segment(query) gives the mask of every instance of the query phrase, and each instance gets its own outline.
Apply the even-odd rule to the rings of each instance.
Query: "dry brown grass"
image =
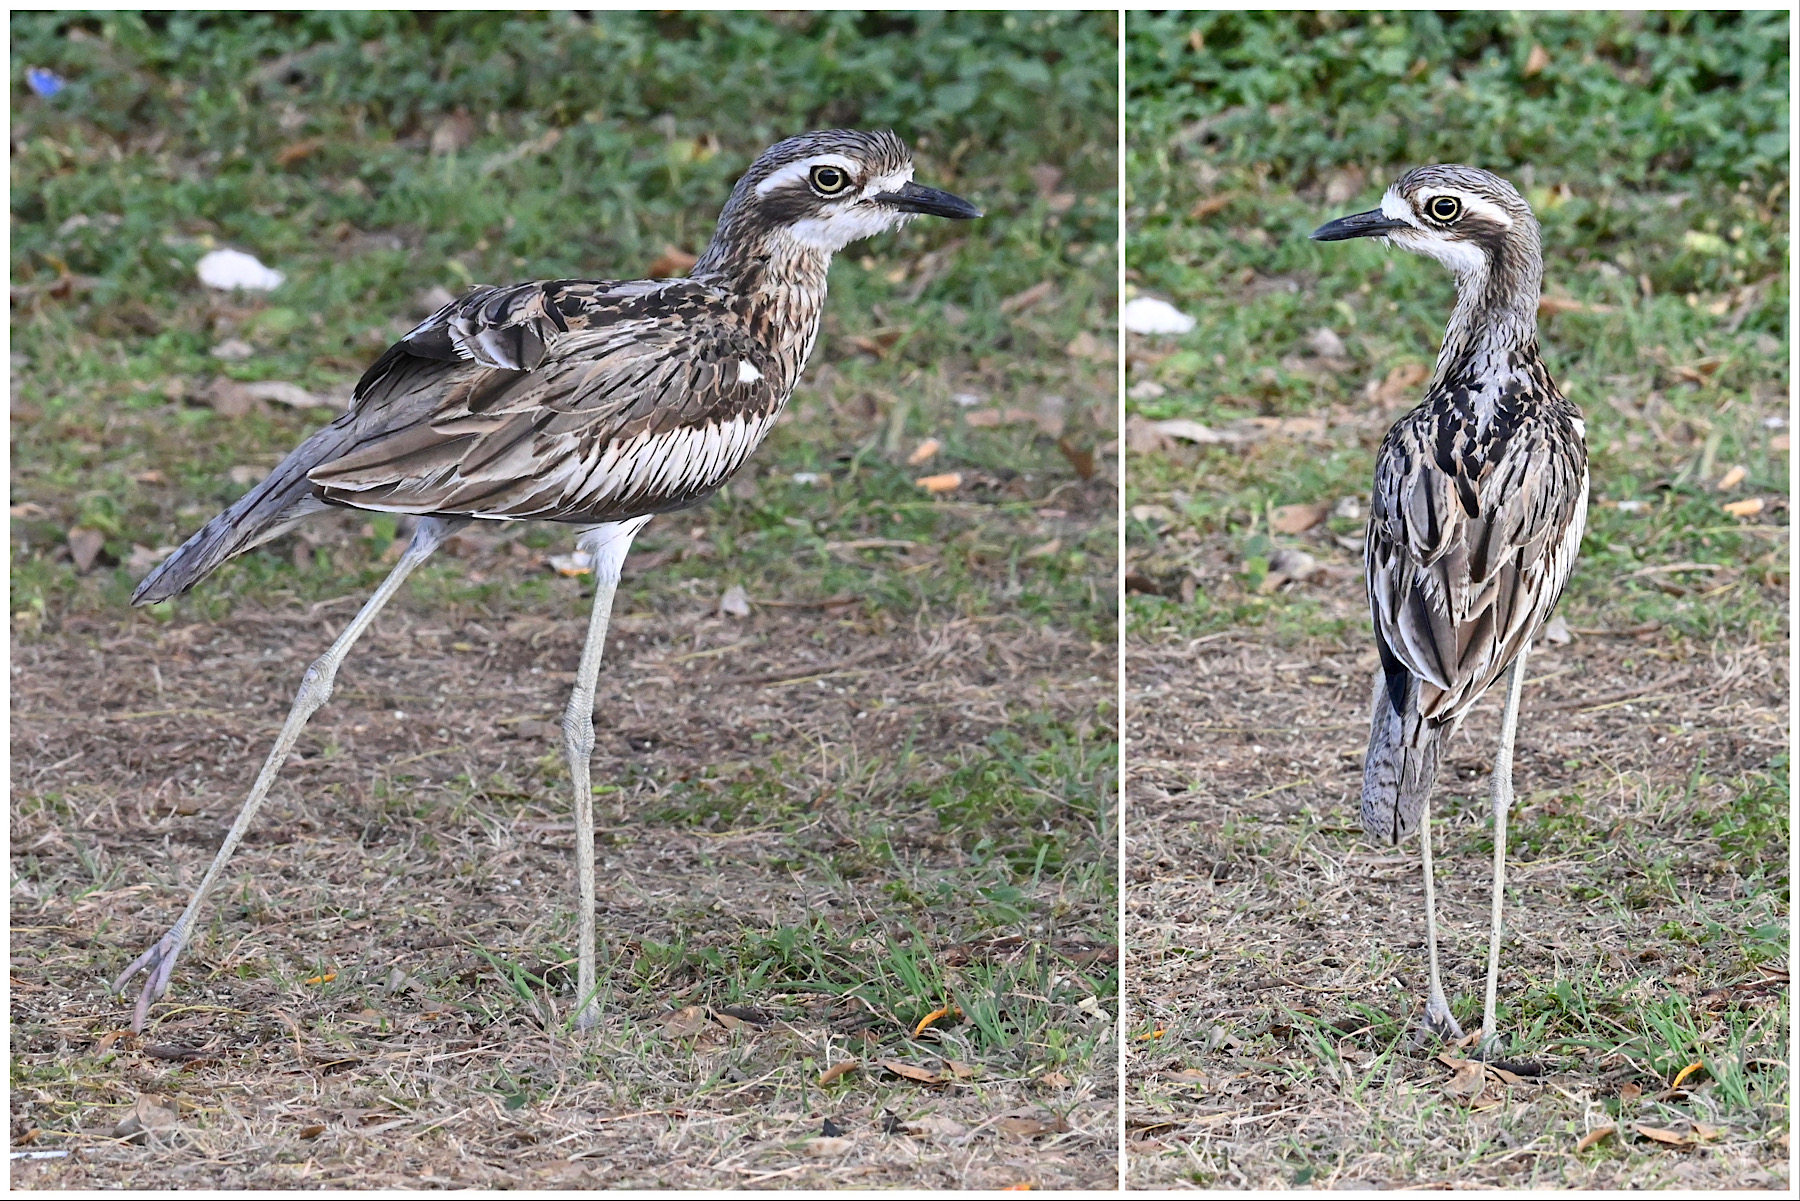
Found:
[[[1640,638],[1591,636],[1534,655],[1519,737],[1501,1007],[1516,1057],[1542,1061],[1549,1074],[1497,1089],[1474,1110],[1444,1089],[1451,1073],[1408,1037],[1423,994],[1422,913],[1416,841],[1396,852],[1366,844],[1354,817],[1373,650],[1317,636],[1274,645],[1260,630],[1239,628],[1183,642],[1136,643],[1128,663],[1127,1044],[1128,1181],[1132,1187],[1784,1187],[1788,1179],[1785,936],[1786,843],[1759,865],[1714,827],[1785,748],[1787,672],[1781,644],[1696,647],[1653,632]],[[1486,699],[1447,753],[1435,807],[1447,992],[1466,1029],[1479,1024],[1492,845],[1486,791],[1500,697]],[[1707,1068],[1748,1081],[1748,1106],[1703,1071],[1671,1091],[1644,1015],[1687,1017]],[[1349,618],[1361,603],[1357,580],[1313,586],[1323,616]],[[1638,1124],[1702,1135],[1680,1151],[1628,1131]],[[1616,1122],[1629,1132],[1578,1152],[1587,1131]]]
[[[601,801],[604,1029],[590,1038],[566,1032],[573,908],[565,774],[553,725],[586,621],[572,581],[561,604],[507,617],[397,603],[342,674],[339,695],[315,718],[142,1038],[124,1032],[130,1004],[107,996],[103,984],[174,918],[265,751],[299,673],[349,611],[347,605],[244,607],[216,624],[156,623],[141,616],[78,618],[14,648],[13,1144],[71,1154],[13,1165],[22,1187],[650,1187],[1111,1187],[1117,1179],[1111,1013],[1064,1003],[1107,966],[1102,893],[1024,898],[1039,923],[1017,934],[897,900],[910,889],[973,888],[981,876],[928,812],[907,811],[869,770],[909,738],[925,777],[1028,709],[1087,722],[1105,696],[1109,651],[1009,616],[884,630],[835,610],[771,609],[728,623],[703,602],[655,614],[623,600],[601,685],[595,779],[621,785]],[[1039,1046],[1009,1058],[982,1055],[966,1023],[910,1035],[915,1018],[848,993],[798,990],[754,973],[784,929],[853,971],[874,968],[893,940],[937,961],[953,985],[978,978],[1058,988],[1051,1015],[1076,1058],[1055,1072]],[[972,1076],[929,1087],[873,1067],[885,1055],[936,1069],[946,1057],[973,1065]],[[170,1111],[146,1143],[119,1136],[121,1119],[145,1105]],[[866,1066],[821,1089],[819,1072],[848,1058]],[[684,1023],[667,1015],[694,1004],[712,1014]],[[503,547],[481,570],[514,571]]]

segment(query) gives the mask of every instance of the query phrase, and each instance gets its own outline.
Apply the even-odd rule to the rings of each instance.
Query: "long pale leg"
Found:
[[[589,528],[579,537],[579,545],[590,553],[594,563],[595,593],[586,637],[574,688],[562,718],[563,740],[573,784],[577,876],[580,895],[576,1027],[588,1030],[600,1020],[594,1001],[597,990],[596,949],[595,833],[590,761],[595,742],[593,717],[594,697],[614,597],[624,561],[632,540],[649,517]]]
[[[1480,1044],[1483,1055],[1499,1051],[1496,1029],[1497,984],[1503,925],[1503,901],[1506,864],[1506,821],[1513,797],[1512,774],[1515,736],[1529,643],[1520,652],[1512,667],[1492,781],[1492,797],[1494,821],[1494,857],[1491,930],[1483,1021]]]
[[[1431,816],[1428,798],[1420,818],[1420,829],[1424,883],[1429,979],[1429,988],[1425,1020],[1426,1031],[1446,1040],[1461,1040],[1463,1032],[1451,1013],[1442,988],[1439,966],[1435,912],[1435,891],[1431,836]]]
[[[113,984],[114,993],[123,993],[126,983],[142,970],[148,973],[134,1013],[132,1030],[142,1030],[151,1005],[166,993],[176,962],[193,932],[200,908],[249,828],[309,718],[330,698],[335,674],[353,646],[406,579],[451,533],[467,524],[467,519],[422,518],[399,562],[329,649],[307,669],[288,717],[245,802],[203,878],[176,924],[127,968]]]

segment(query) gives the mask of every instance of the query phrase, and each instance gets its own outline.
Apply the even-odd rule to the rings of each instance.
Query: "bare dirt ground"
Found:
[[[107,996],[104,984],[174,919],[238,805],[303,671],[357,602],[240,609],[215,624],[73,617],[52,635],[15,645],[13,659],[12,1145],[69,1154],[12,1164],[15,1187],[1005,1187],[1115,1188],[1117,1182],[1111,1003],[1095,1004],[1083,974],[1111,971],[1110,907],[1095,899],[1044,905],[1045,918],[1019,931],[950,922],[904,897],[972,884],[966,853],[866,768],[907,746],[926,775],[1028,710],[1082,724],[1111,693],[1113,651],[1016,616],[920,618],[914,628],[879,628],[838,608],[758,606],[750,619],[722,619],[709,600],[662,612],[637,609],[627,579],[601,679],[594,780],[619,785],[600,800],[603,1029],[588,1038],[567,1033],[574,903],[565,774],[555,726],[584,631],[586,604],[568,580],[562,605],[517,615],[396,602],[351,659],[221,886],[149,1029],[129,1034],[130,1003]],[[876,991],[791,988],[791,957],[835,957],[843,976],[871,975],[909,951],[947,983],[1033,980],[1056,1012],[1049,1051],[1087,1040],[1077,1067],[1045,1071],[1054,1054],[984,1066],[953,1014],[914,1037],[917,1014],[890,1011]],[[810,794],[760,764],[799,765]],[[913,1068],[911,1080],[875,1064],[885,1057]],[[503,551],[480,569],[514,571]]]
[[[1766,864],[1740,854],[1725,819],[1785,752],[1787,719],[1786,645],[1682,645],[1657,632],[1590,634],[1533,655],[1517,751],[1501,1000],[1511,1057],[1539,1062],[1547,1074],[1459,1089],[1450,1069],[1409,1037],[1424,991],[1422,892],[1415,840],[1396,851],[1366,844],[1354,816],[1374,650],[1314,636],[1282,645],[1257,629],[1239,628],[1183,642],[1134,645],[1128,660],[1126,927],[1129,1187],[1787,1187],[1786,839],[1765,845]],[[1447,749],[1434,810],[1447,993],[1466,1030],[1479,1026],[1492,849],[1487,790],[1501,699],[1496,689]],[[1325,609],[1349,615],[1360,603],[1360,584],[1348,570],[1320,589]],[[1787,807],[1785,773],[1767,805]],[[1706,1067],[1674,1079],[1690,1058]]]

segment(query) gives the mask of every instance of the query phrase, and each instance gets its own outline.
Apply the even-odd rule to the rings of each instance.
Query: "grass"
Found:
[[[1083,1183],[1113,1179],[1112,813],[1113,429],[1114,19],[1105,14],[323,14],[20,15],[11,22],[14,77],[45,67],[67,82],[53,98],[15,92],[12,604],[15,672],[15,1140],[74,1153],[27,1168],[37,1186],[180,1179],[205,1186],[633,1183],[666,1186]],[[188,598],[134,613],[125,602],[141,570],[331,414],[261,402],[234,409],[229,384],[275,380],[339,395],[440,289],[539,276],[641,276],[670,251],[698,252],[732,180],[768,141],[820,124],[893,125],[916,149],[921,179],[974,197],[990,215],[968,227],[922,224],[841,255],[808,377],[752,467],[709,504],[649,527],[616,607],[597,757],[606,1028],[573,1038],[566,775],[553,727],[586,614],[584,585],[542,566],[566,539],[547,526],[484,531],[421,570],[347,668],[232,871],[145,1038],[120,1037],[124,1009],[98,987],[168,920],[235,809],[302,669],[386,568],[399,528],[385,518],[346,514],[241,558]],[[208,294],[192,275],[198,256],[222,244],[250,251],[289,277],[267,298]],[[178,1133],[122,1145],[112,1132],[150,1099],[176,1114]],[[751,618],[721,617],[717,599],[735,585],[752,598]],[[928,1084],[875,1066],[884,1057],[949,1074]],[[960,471],[962,488],[934,498],[912,481]],[[91,567],[74,562],[82,530],[100,536]]]
[[[1130,838],[1132,1178],[1141,1184],[1388,1187],[1440,1180],[1510,1186],[1749,1185],[1786,1178],[1785,976],[1773,977],[1788,941],[1786,709],[1788,362],[1786,24],[1774,14],[1190,14],[1128,19],[1128,288],[1167,299],[1197,319],[1190,336],[1134,340],[1128,351],[1129,422]],[[1547,293],[1563,302],[1539,318],[1550,371],[1586,415],[1594,487],[1582,557],[1560,610],[1575,641],[1537,650],[1521,745],[1506,962],[1501,1021],[1518,1056],[1548,1063],[1557,1087],[1509,1087],[1499,1111],[1470,1110],[1410,1048],[1411,1003],[1418,981],[1416,848],[1370,853],[1350,821],[1372,659],[1359,573],[1364,501],[1380,435],[1417,397],[1451,304],[1452,282],[1436,263],[1376,247],[1311,244],[1306,233],[1332,217],[1372,207],[1401,170],[1429,161],[1468,161],[1510,177],[1544,223]],[[1478,1023],[1489,833],[1485,797],[1492,714],[1458,739],[1435,805],[1454,1010]],[[1602,1112],[1645,1124],[1706,1122],[1727,1132],[1688,1161],[1633,1135],[1574,1152]],[[1194,419],[1236,440],[1199,447],[1156,434],[1155,421]],[[1166,1050],[1211,1083],[1172,1085]],[[1667,1083],[1690,1060],[1710,1065],[1674,1097]],[[1296,533],[1287,506],[1319,506],[1324,519]],[[1299,552],[1312,559],[1295,580],[1273,569]],[[1760,501],[1747,517],[1723,505]]]

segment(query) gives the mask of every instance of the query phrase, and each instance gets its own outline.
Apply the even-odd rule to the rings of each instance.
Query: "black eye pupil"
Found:
[[[1432,215],[1440,220],[1447,221],[1456,217],[1460,209],[1458,202],[1452,198],[1440,197],[1432,202]]]
[[[844,185],[844,177],[842,172],[835,168],[823,167],[814,170],[814,182],[821,191],[834,192],[840,190]]]

